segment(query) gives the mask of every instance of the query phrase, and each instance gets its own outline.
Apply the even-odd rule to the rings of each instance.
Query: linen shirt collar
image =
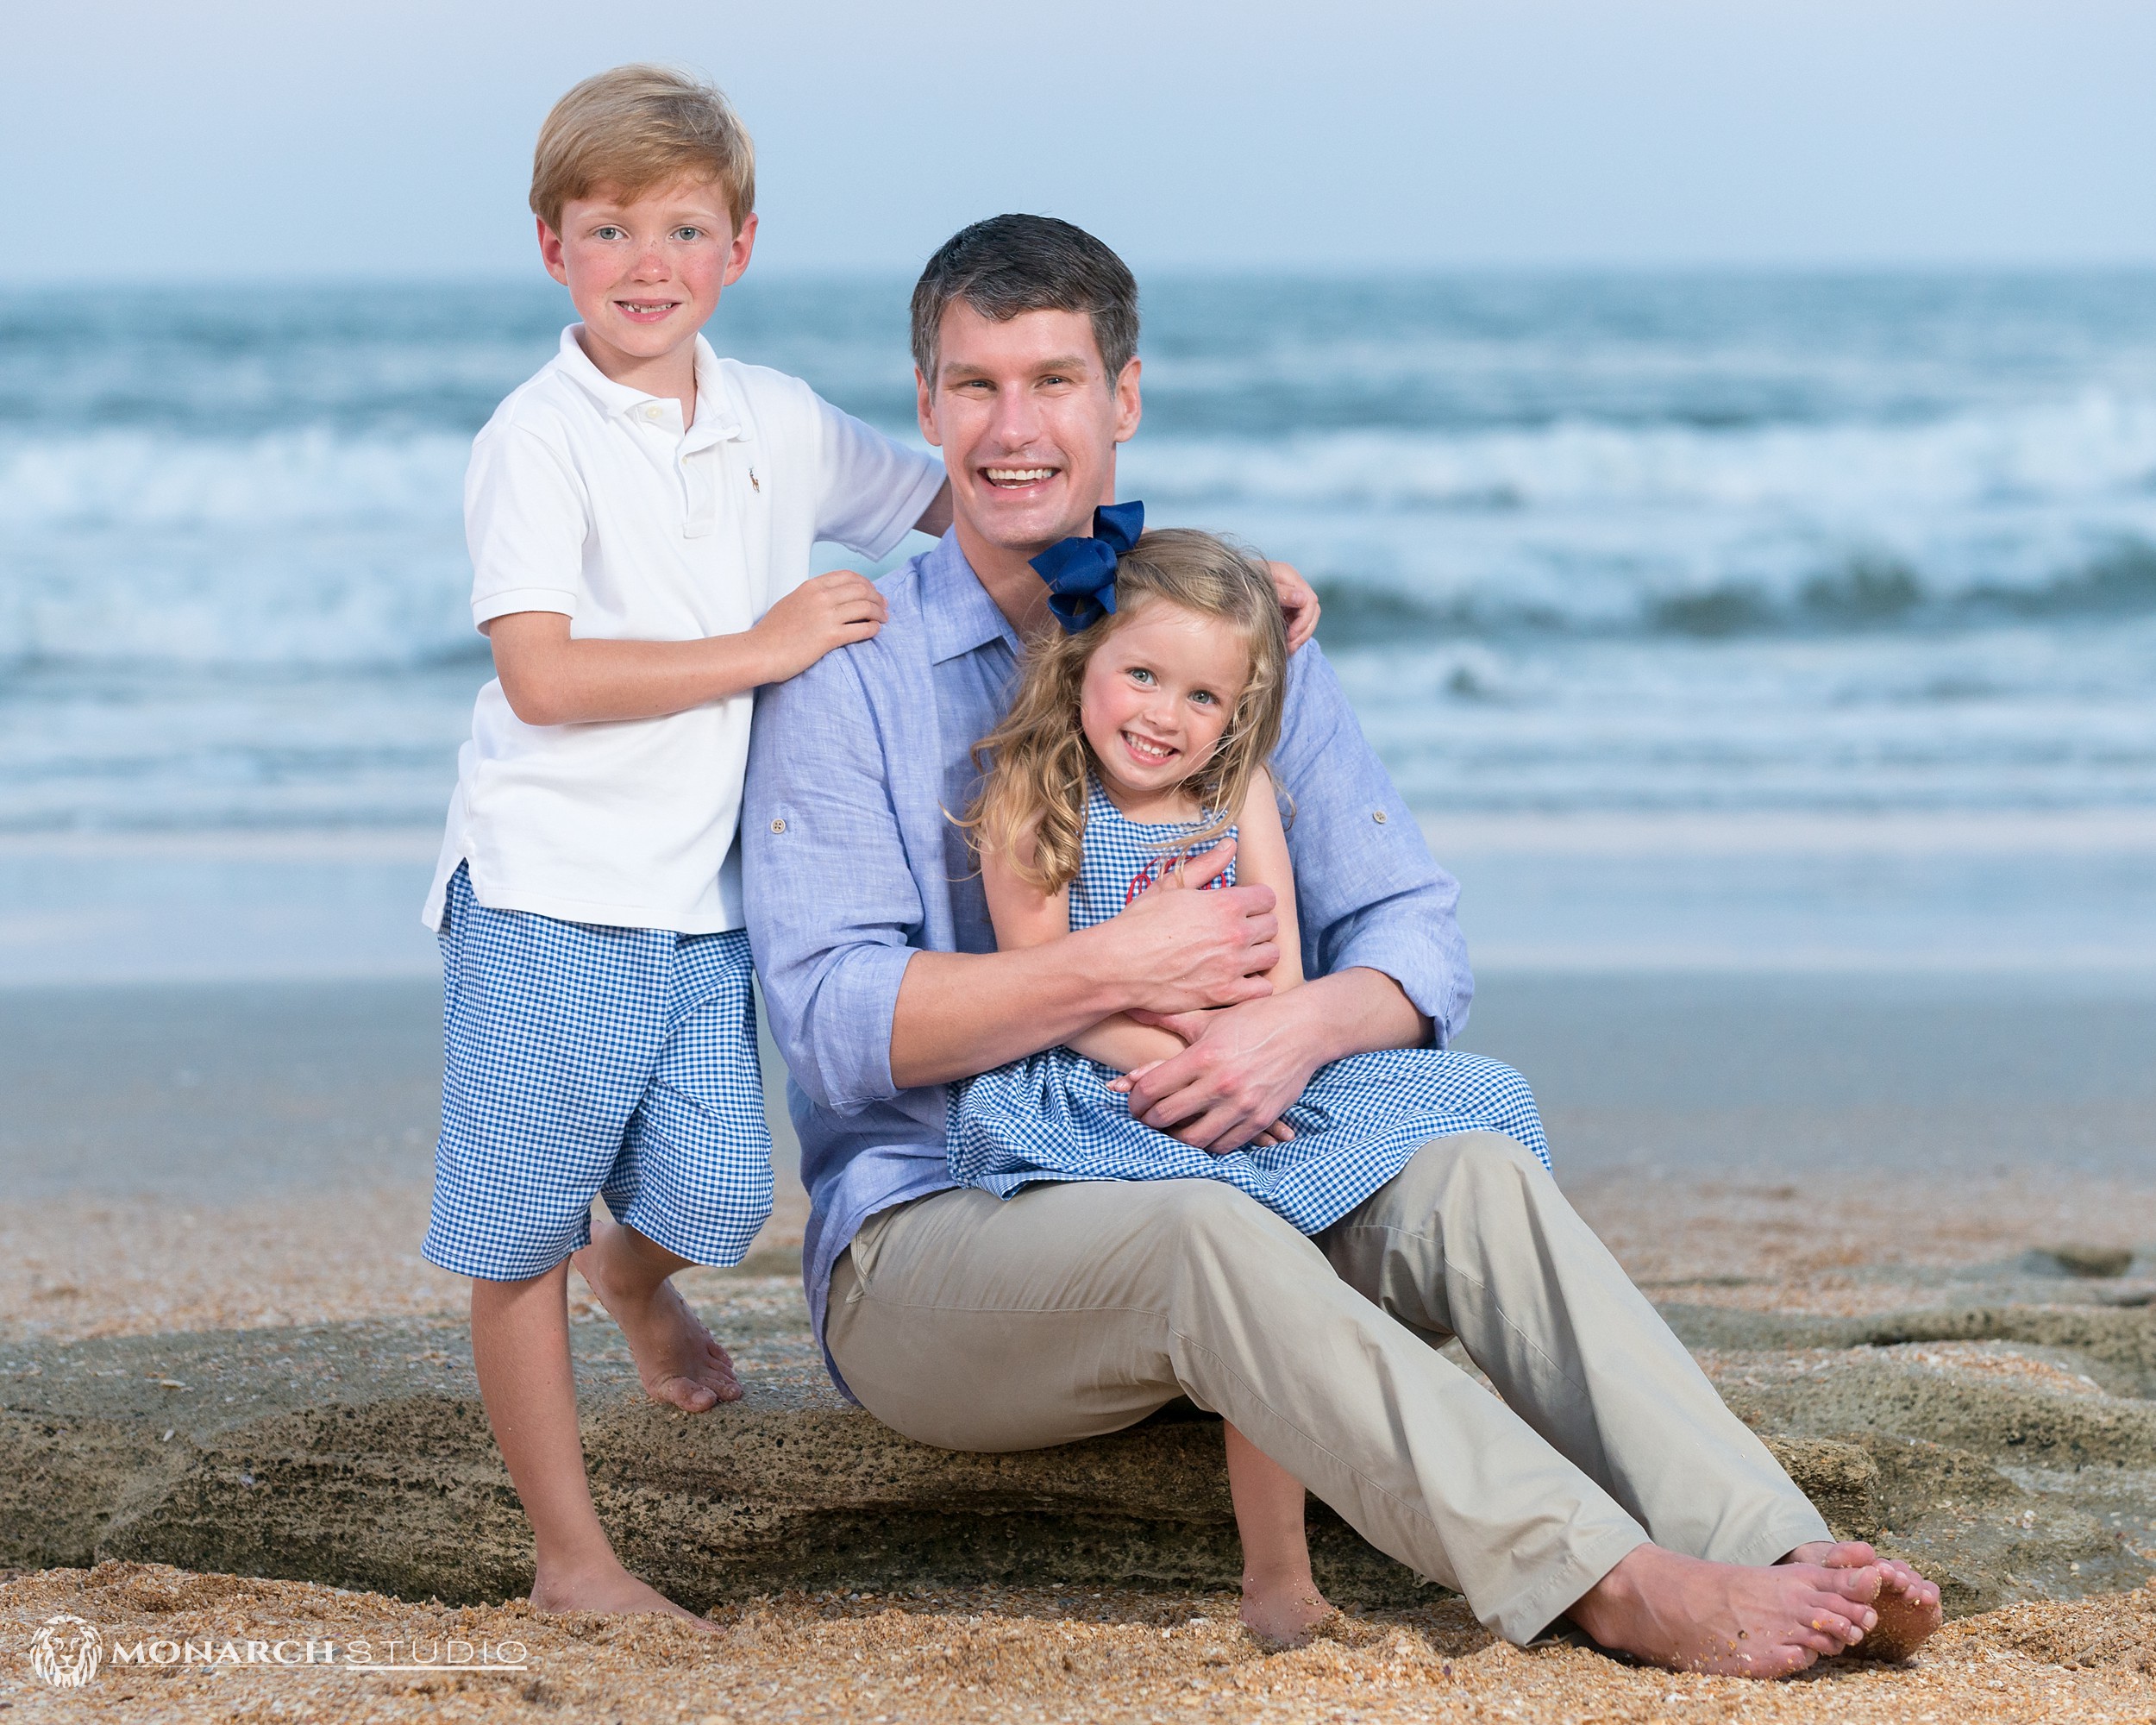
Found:
[[[1019,636],[981,584],[958,545],[955,528],[947,531],[936,547],[924,555],[918,567],[918,589],[931,662],[940,664],[1001,637],[1015,657],[1023,654]]]
[[[609,379],[592,361],[577,337],[581,324],[571,324],[563,329],[555,365],[591,397],[608,417],[643,417],[642,410],[655,402],[678,416],[678,404]],[[743,437],[743,430],[730,403],[716,353],[700,333],[695,339],[696,417],[684,434],[694,448]]]

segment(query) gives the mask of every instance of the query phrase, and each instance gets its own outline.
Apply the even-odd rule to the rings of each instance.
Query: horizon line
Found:
[[[1283,267],[1256,262],[1131,262],[1140,280],[1338,283],[1451,280],[1557,280],[1599,278],[1731,281],[1988,279],[2156,276],[2156,254],[2107,259],[1797,260],[1351,260],[1330,267]],[[399,268],[354,268],[275,273],[181,271],[159,277],[128,276],[108,281],[109,288],[126,292],[187,289],[430,285],[459,283],[559,288],[536,269],[517,264],[449,270],[430,274]],[[910,280],[920,266],[891,261],[856,264],[780,261],[761,266],[747,280],[893,282]],[[58,279],[0,269],[0,292],[80,292]]]

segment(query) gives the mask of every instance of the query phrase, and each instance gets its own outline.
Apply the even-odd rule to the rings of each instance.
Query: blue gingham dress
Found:
[[[1307,1234],[1325,1229],[1382,1188],[1431,1138],[1487,1129],[1514,1138],[1549,1166],[1547,1143],[1533,1096],[1524,1077],[1506,1064],[1467,1053],[1426,1049],[1387,1051],[1348,1057],[1319,1069],[1285,1118],[1296,1134],[1291,1141],[1218,1156],[1184,1144],[1131,1118],[1125,1096],[1106,1088],[1115,1071],[1060,1046],[954,1085],[945,1141],[952,1179],[1008,1198],[1031,1183],[1055,1181],[1212,1179],[1234,1185]],[[1105,921],[1153,883],[1202,823],[1144,826],[1127,820],[1094,782],[1090,788],[1080,873],[1069,888],[1069,923],[1074,932]],[[1235,878],[1232,862],[1221,884]]]

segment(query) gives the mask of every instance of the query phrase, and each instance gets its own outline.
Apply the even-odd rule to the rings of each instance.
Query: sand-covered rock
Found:
[[[0,1565],[34,1569],[122,1559],[364,1588],[404,1598],[492,1603],[529,1587],[530,1537],[480,1410],[460,1326],[409,1321],[9,1346],[0,1364],[8,1471],[0,1477]],[[628,1562],[698,1607],[793,1588],[894,1589],[1012,1582],[1198,1589],[1232,1586],[1240,1569],[1217,1422],[1183,1408],[1104,1440],[1018,1455],[960,1455],[910,1443],[842,1400],[824,1383],[787,1285],[745,1280],[723,1314],[749,1391],[743,1402],[693,1417],[642,1401],[617,1333],[602,1321],[576,1326],[587,1454],[599,1508]],[[1915,1558],[1941,1581],[1953,1614],[2139,1585],[2150,1571],[2134,1547],[2156,1545],[2156,1314],[2147,1311],[2005,1309],[1802,1321],[1702,1308],[1672,1313],[1734,1408],[1758,1429],[1837,1531]],[[1320,1580],[1344,1603],[1406,1605],[1432,1596],[1428,1585],[1313,1505],[1312,1535]]]

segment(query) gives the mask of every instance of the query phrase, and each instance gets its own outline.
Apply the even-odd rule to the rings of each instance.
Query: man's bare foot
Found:
[[[1336,1609],[1324,1597],[1307,1572],[1299,1577],[1265,1580],[1245,1574],[1238,1616],[1253,1637],[1269,1647],[1284,1649],[1307,1646],[1317,1628],[1336,1614]]]
[[[1877,1567],[1851,1568],[1791,1561],[1771,1566],[1715,1564],[1644,1544],[1633,1551],[1569,1609],[1569,1616],[1602,1645],[1672,1670],[1764,1678],[1789,1676],[1859,1642],[1879,1621],[1869,1601],[1881,1587]]]
[[[682,1608],[623,1568],[617,1562],[607,1567],[575,1571],[540,1566],[530,1598],[535,1610],[554,1613],[659,1614],[681,1620],[708,1634],[721,1634],[718,1625]]]
[[[730,1357],[689,1308],[670,1280],[662,1275],[655,1278],[636,1248],[642,1238],[618,1223],[595,1215],[592,1244],[573,1254],[572,1261],[628,1340],[646,1395],[692,1413],[705,1411],[720,1402],[737,1401],[743,1395]]]
[[[1940,1589],[1902,1560],[1880,1558],[1870,1545],[1858,1540],[1837,1543],[1819,1542],[1799,1547],[1782,1560],[1785,1563],[1808,1563],[1830,1568],[1876,1570],[1882,1584],[1870,1600],[1878,1621],[1853,1651],[1864,1658],[1893,1661],[1907,1659],[1943,1622]]]

